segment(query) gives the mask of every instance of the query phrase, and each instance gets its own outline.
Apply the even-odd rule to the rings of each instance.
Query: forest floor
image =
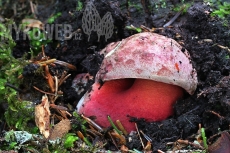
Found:
[[[94,82],[94,80],[88,80],[87,85],[81,86],[82,90],[79,95],[72,86],[73,80],[77,74],[88,73],[94,78],[104,57],[97,53],[104,48],[107,44],[124,39],[136,33],[142,25],[149,28],[155,33],[166,36],[175,40],[188,50],[192,59],[192,63],[197,72],[198,84],[196,91],[193,95],[187,95],[176,103],[174,107],[174,115],[163,121],[150,123],[143,120],[135,120],[140,130],[151,139],[151,149],[146,148],[146,151],[153,152],[182,149],[187,150],[205,150],[202,139],[200,128],[204,128],[207,139],[208,149],[210,153],[220,152],[229,152],[225,150],[230,148],[229,142],[230,138],[229,134],[230,116],[230,62],[229,58],[230,50],[230,33],[229,16],[225,16],[221,18],[211,15],[214,10],[223,3],[214,4],[206,2],[195,2],[189,1],[185,3],[174,1],[159,1],[153,2],[146,0],[137,1],[139,0],[114,2],[99,0],[95,0],[92,2],[101,18],[109,11],[112,16],[114,27],[113,34],[108,40],[102,35],[98,43],[98,36],[96,32],[91,33],[90,37],[82,30],[82,21],[83,13],[86,7],[86,2],[70,0],[51,1],[45,2],[32,2],[37,11],[31,11],[31,6],[28,1],[22,1],[6,3],[2,7],[2,19],[10,18],[18,25],[24,18],[34,18],[44,24],[48,24],[48,19],[56,14],[61,13],[53,22],[53,24],[67,24],[71,26],[75,37],[66,40],[64,36],[64,29],[59,34],[61,39],[48,42],[42,41],[38,50],[34,49],[34,57],[31,63],[24,65],[22,74],[23,78],[20,82],[18,96],[22,100],[30,101],[35,105],[39,104],[44,93],[35,89],[34,86],[43,91],[51,91],[43,72],[39,73],[33,73],[37,68],[37,64],[44,55],[50,59],[56,59],[68,63],[54,66],[48,65],[50,76],[56,76],[60,79],[64,72],[71,74],[59,88],[63,96],[58,97],[55,101],[56,106],[62,106],[69,109],[67,110],[71,115],[75,110],[77,103],[87,90],[89,90]],[[6,147],[9,145],[4,136],[6,132],[11,130],[18,131],[24,129],[17,127],[15,123],[9,124],[3,112],[12,112],[9,108],[10,104],[3,97],[0,103],[1,107],[0,120],[1,125],[0,130],[2,137],[0,137],[0,149],[4,150],[19,152],[46,152],[52,152],[61,148],[50,147],[47,141],[43,142],[39,141],[40,145],[32,146],[30,141],[19,145],[18,142],[12,148]],[[17,40],[16,35],[13,31],[12,35],[16,43],[11,54],[17,59],[21,59],[26,52],[27,56],[22,59],[27,60],[32,57],[30,53],[34,46],[31,40],[27,39],[23,40],[22,33]],[[118,151],[121,145],[113,141],[106,131],[101,135],[86,137],[94,144],[99,141],[104,144],[99,145],[102,150]],[[127,141],[125,145],[128,149],[134,152],[142,151],[143,147],[139,137],[136,133],[125,137]],[[71,117],[67,115],[67,117],[71,122],[72,128],[68,133],[76,133],[83,130],[81,125],[83,121],[75,116]],[[228,143],[224,151],[212,145],[218,138],[218,143]],[[75,142],[73,147],[67,148],[66,151],[75,152],[84,152],[76,149],[80,142]],[[169,26],[164,25],[173,18],[176,13],[181,11],[179,17]],[[64,115],[53,108],[50,114],[64,118]],[[34,120],[30,119],[26,124],[27,128],[35,128]],[[131,25],[138,28],[131,30],[126,27]],[[17,111],[19,119],[23,112]],[[145,147],[148,141],[143,137]],[[89,128],[88,124],[84,123],[84,128]],[[41,47],[44,43],[44,50],[43,55]],[[59,121],[56,117],[53,122],[57,123]],[[200,139],[200,144],[194,143]],[[183,144],[177,140],[184,140]],[[184,141],[188,140],[189,144]],[[30,149],[26,147],[30,145]]]

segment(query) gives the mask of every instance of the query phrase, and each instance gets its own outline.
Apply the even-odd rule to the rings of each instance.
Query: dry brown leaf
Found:
[[[41,21],[34,19],[23,19],[22,22],[22,24],[26,24],[26,27],[28,28],[24,29],[25,31],[26,32],[30,30],[30,28],[38,28],[42,30],[44,30],[44,25]]]
[[[208,148],[209,153],[229,153],[230,151],[230,134],[227,132],[223,132],[222,134],[221,132],[221,137],[218,138],[216,142],[215,141],[212,145],[211,144]]]
[[[127,147],[124,145],[123,144],[120,148],[121,152],[124,153],[128,153],[129,150],[128,147]]]
[[[110,132],[110,133],[117,141],[118,139],[118,143],[121,145],[126,145],[126,141],[124,136],[119,134],[116,132]]]
[[[64,119],[62,120],[57,124],[55,125],[53,130],[52,131],[50,136],[50,140],[54,140],[58,138],[62,138],[67,132],[68,134],[68,132],[71,128],[70,120],[68,119]]]
[[[36,125],[37,125],[39,129],[41,134],[43,134],[45,138],[48,138],[50,134],[50,116],[49,103],[48,98],[45,94],[42,98],[42,100],[41,104],[37,105],[35,108],[35,119]]]

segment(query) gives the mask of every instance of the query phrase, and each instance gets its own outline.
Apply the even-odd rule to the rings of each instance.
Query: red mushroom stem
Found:
[[[99,83],[93,85],[93,89],[94,94],[90,96],[90,102],[86,102],[84,105],[85,108],[84,111],[80,111],[80,113],[87,114],[87,116],[96,116],[97,118],[95,122],[106,127],[110,126],[107,118],[108,114],[114,121],[119,119],[127,131],[131,131],[135,129],[134,123],[127,122],[129,120],[128,116],[135,117],[138,113],[138,117],[146,119],[148,121],[158,121],[163,120],[173,114],[173,105],[177,99],[182,97],[184,90],[180,87],[173,85],[154,81],[143,79],[122,79],[118,80],[112,80],[104,83],[101,88]]]

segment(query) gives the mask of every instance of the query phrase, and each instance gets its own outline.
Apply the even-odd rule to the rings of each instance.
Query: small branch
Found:
[[[218,118],[222,119],[226,118],[222,116],[214,111],[207,111],[217,116]]]
[[[13,85],[9,83],[5,83],[5,86],[7,86],[19,92],[24,93],[26,92],[22,90]]]
[[[38,90],[38,91],[48,95],[52,95],[55,96],[55,94],[47,92],[44,91],[34,86],[32,87],[37,90]]]
[[[185,6],[183,6],[180,10],[180,11],[176,13],[176,14],[170,21],[166,23],[163,27],[168,27],[169,26],[178,18],[185,8]]]
[[[142,145],[143,149],[145,148],[144,145],[142,138],[141,138],[139,130],[136,123],[135,122],[135,126],[139,137]]]

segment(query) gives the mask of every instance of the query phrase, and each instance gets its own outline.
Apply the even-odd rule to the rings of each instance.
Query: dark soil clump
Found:
[[[173,142],[179,139],[188,139],[191,135],[196,133],[198,129],[198,124],[200,124],[206,129],[206,133],[208,137],[218,133],[219,130],[228,130],[230,121],[229,114],[229,71],[230,65],[228,55],[229,57],[229,52],[227,50],[220,47],[217,45],[230,46],[228,41],[230,38],[230,34],[225,31],[229,31],[229,27],[225,27],[221,22],[214,18],[210,18],[209,13],[209,7],[198,3],[189,8],[186,21],[180,26],[170,29],[165,29],[163,34],[175,39],[177,31],[182,37],[184,47],[189,51],[192,58],[192,61],[197,71],[199,83],[196,91],[193,96],[188,96],[182,100],[178,101],[175,106],[175,115],[171,118],[159,123],[138,123],[140,129],[143,129],[144,133],[150,136],[153,140],[152,144],[153,144],[155,153],[159,149],[166,150],[165,142]]]

